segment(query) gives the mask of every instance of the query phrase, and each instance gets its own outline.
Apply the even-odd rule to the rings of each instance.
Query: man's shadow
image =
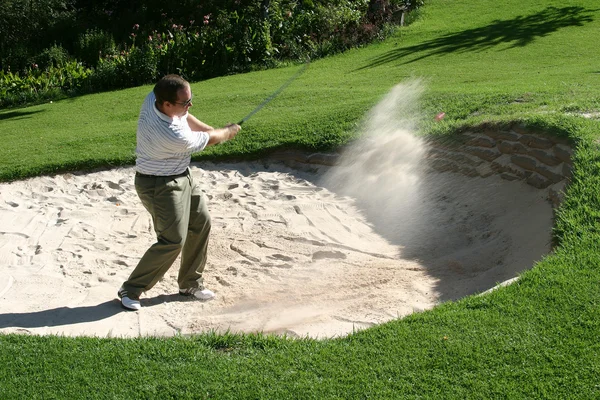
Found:
[[[119,300],[115,298],[96,305],[75,307],[61,307],[33,312],[11,313],[6,313],[0,314],[0,329],[13,327],[16,328],[33,328],[62,326],[93,322],[103,320],[114,316],[122,312],[131,312],[122,307]],[[152,307],[163,303],[189,301],[189,298],[178,294],[169,294],[167,295],[161,295],[150,298],[141,299],[141,303],[142,307]]]

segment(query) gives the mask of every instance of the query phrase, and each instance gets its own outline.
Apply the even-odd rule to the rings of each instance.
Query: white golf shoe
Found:
[[[214,298],[215,297],[215,293],[208,289],[193,288],[189,288],[187,289],[180,289],[179,294],[185,296],[192,296],[197,299],[202,300],[210,300]]]
[[[131,294],[128,294],[126,290],[122,286],[118,292],[118,296],[121,301],[121,305],[126,309],[136,311],[141,309],[141,305],[140,303],[139,296],[135,296]]]

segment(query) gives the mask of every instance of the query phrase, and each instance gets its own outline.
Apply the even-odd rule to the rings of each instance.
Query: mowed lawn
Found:
[[[487,122],[519,121],[571,139],[575,150],[573,178],[555,220],[555,250],[525,272],[517,283],[483,296],[472,296],[341,338],[327,340],[291,339],[263,335],[205,334],[192,337],[127,339],[44,337],[20,335],[0,335],[0,398],[266,398],[270,399],[339,398],[564,398],[583,399],[600,398],[600,45],[600,6],[597,1],[511,0],[429,0],[415,21],[384,42],[325,59],[312,61],[305,72],[262,110],[247,121],[237,139],[199,154],[196,159],[257,159],[280,147],[329,152],[358,136],[358,127],[370,108],[397,83],[419,77],[426,88],[419,105],[420,135],[451,135],[462,127]],[[136,120],[143,97],[152,89],[147,87],[90,95],[31,107],[0,111],[0,179],[6,181],[56,172],[133,164]],[[302,64],[288,67],[192,83],[194,98],[193,114],[213,126],[239,121],[300,69]],[[433,116],[445,111],[445,120],[436,123]]]

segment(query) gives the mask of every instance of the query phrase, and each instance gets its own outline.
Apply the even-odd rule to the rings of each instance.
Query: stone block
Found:
[[[570,179],[572,176],[572,169],[573,169],[572,165],[567,163],[563,163],[562,168],[562,174],[566,179]]]
[[[525,179],[531,175],[532,171],[526,170],[512,163],[511,156],[507,155],[504,155],[499,158],[490,164],[491,168],[499,173],[508,173],[515,176],[519,177],[521,179]]]
[[[321,153],[310,154],[307,158],[307,162],[311,164],[316,164],[329,166],[333,166],[337,164],[339,157],[337,154]]]
[[[559,136],[553,135],[547,135],[547,138],[556,144],[560,144],[565,146],[570,147],[572,143],[570,139],[566,137]]]
[[[539,189],[544,189],[551,185],[552,183],[551,181],[536,173],[534,173],[528,177],[526,181],[528,184]]]
[[[491,163],[492,167],[498,170],[498,167],[504,167],[511,164],[511,156],[507,154],[503,154],[492,162]]]
[[[528,150],[529,150],[526,146],[518,142],[502,141],[499,142],[497,147],[500,152],[506,154],[527,154]]]
[[[553,148],[553,152],[555,156],[556,157],[563,162],[568,163],[572,163],[571,158],[573,151],[569,146],[564,145],[560,144],[556,144]]]
[[[429,166],[437,171],[442,172],[447,172],[449,171],[454,172],[458,172],[459,170],[459,166],[452,162],[445,159],[437,158],[435,159],[430,159],[428,164]]]
[[[562,202],[564,198],[564,192],[566,188],[566,181],[561,182],[553,185],[548,188],[549,193],[548,198],[554,208],[557,208]]]
[[[474,146],[488,148],[492,148],[496,147],[496,142],[495,140],[485,136],[475,136],[470,139],[470,140],[466,142],[466,145],[470,146]]]
[[[520,135],[526,135],[531,134],[531,130],[525,127],[525,125],[521,123],[516,123],[511,126],[512,131]]]
[[[512,155],[511,158],[511,162],[516,165],[527,170],[535,171],[538,165],[537,161],[535,159],[528,156],[520,155]]]
[[[550,140],[546,138],[538,136],[530,135],[523,135],[519,138],[519,142],[520,142],[529,147],[539,149],[549,149],[553,147],[554,143]]]
[[[485,178],[495,174],[495,172],[492,168],[490,164],[483,164],[476,167],[477,174],[478,173],[481,177]]]
[[[445,154],[447,158],[460,164],[464,164],[472,166],[476,166],[479,165],[485,161],[475,157],[471,157],[463,153],[449,152]]]
[[[438,148],[447,149],[455,149],[462,146],[472,138],[472,131],[467,133],[460,133],[449,136],[438,137],[434,138],[431,137],[426,140],[426,142],[429,146]]]
[[[511,174],[507,173],[503,173],[499,176],[503,179],[510,181],[520,180],[520,178]]]
[[[473,147],[465,146],[464,149],[466,153],[471,154],[484,160],[488,161],[492,161],[499,157],[502,154],[496,149],[486,149],[477,147]]]
[[[517,141],[520,137],[521,135],[515,132],[511,131],[495,130],[489,129],[484,132],[485,134],[486,135],[492,138],[497,140],[510,141]]]
[[[470,166],[462,165],[461,165],[460,164],[458,173],[459,172],[464,175],[470,177],[477,177],[480,175],[479,174],[476,168]]]
[[[565,178],[562,174],[562,170],[559,166],[558,170],[557,168],[551,168],[547,166],[543,165],[538,165],[538,166],[535,171],[539,174],[550,180],[553,183],[557,183],[565,179]]]
[[[544,164],[551,166],[555,166],[561,163],[561,160],[554,156],[552,151],[552,153],[539,149],[531,149],[528,153],[529,155],[534,157],[538,160]]]

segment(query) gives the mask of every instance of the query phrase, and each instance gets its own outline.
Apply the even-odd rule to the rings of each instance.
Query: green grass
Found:
[[[579,116],[584,112],[600,112],[600,9],[596,1],[508,0],[500,1],[430,0],[417,21],[385,42],[312,63],[305,73],[247,123],[237,139],[200,154],[198,158],[257,158],[281,146],[326,151],[352,140],[365,113],[394,85],[414,76],[424,79],[426,89],[421,104],[421,133],[448,136],[461,127],[486,122],[520,121],[572,139],[576,148],[574,177],[555,221],[556,250],[523,274],[517,283],[484,296],[473,296],[342,338],[327,340],[295,340],[259,335],[201,335],[189,338],[153,339],[70,338],[0,335],[0,398],[342,398],[561,398],[600,399],[600,121]],[[27,108],[0,112],[0,179],[7,180],[60,171],[133,163],[136,119],[143,96],[152,88],[146,87],[93,95]],[[192,111],[201,119],[215,126],[238,121],[294,74],[300,66],[226,77],[192,84],[196,101]],[[448,114],[442,123],[433,124],[433,116],[441,110]]]

